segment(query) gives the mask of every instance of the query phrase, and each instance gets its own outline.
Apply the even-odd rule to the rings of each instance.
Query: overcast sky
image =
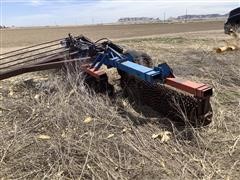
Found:
[[[13,25],[18,26],[27,26],[50,25],[72,25],[85,24],[108,23],[115,22],[122,17],[153,17],[163,19],[165,11],[167,18],[186,14],[186,8],[188,14],[205,14],[216,13],[223,14],[227,13],[232,9],[240,6],[240,0],[217,0],[219,1],[211,0],[192,1],[178,0],[112,0],[0,0],[1,8],[1,24],[9,26]]]

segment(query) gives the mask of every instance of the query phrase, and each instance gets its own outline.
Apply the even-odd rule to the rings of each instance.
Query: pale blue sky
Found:
[[[0,0],[1,8],[1,24],[9,26],[13,25],[18,26],[27,26],[50,25],[76,25],[81,24],[104,23],[116,22],[120,17],[137,17],[141,16],[148,17],[158,17],[162,20],[164,12],[166,12],[166,17],[175,17],[180,15],[184,15],[187,8],[188,14],[199,14],[216,13],[223,14],[227,13],[232,9],[240,6],[240,0],[217,0],[219,1],[211,0],[193,1],[185,0],[148,0],[150,1],[142,0]]]

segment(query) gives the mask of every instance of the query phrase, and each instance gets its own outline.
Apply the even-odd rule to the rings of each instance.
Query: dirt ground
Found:
[[[146,107],[138,107],[138,109],[120,94],[113,100],[103,95],[93,94],[80,82],[76,83],[76,78],[56,71],[48,71],[25,74],[17,77],[2,81],[0,87],[0,175],[4,179],[94,179],[230,179],[240,179],[240,134],[239,130],[240,98],[240,70],[239,51],[229,51],[221,54],[215,53],[214,48],[224,45],[228,42],[232,42],[232,38],[224,35],[222,30],[212,30],[200,32],[185,32],[160,35],[152,34],[146,34],[151,36],[139,38],[134,38],[127,36],[123,39],[118,39],[120,35],[111,34],[115,41],[126,49],[134,49],[144,51],[152,57],[155,64],[166,62],[172,67],[175,74],[183,78],[208,84],[214,88],[214,95],[211,100],[214,115],[210,125],[202,128],[184,127],[176,126],[171,120],[166,118]],[[18,39],[11,40],[4,48],[14,48]],[[24,46],[23,37],[19,37],[19,46]],[[117,78],[116,70],[107,72]],[[117,81],[111,78],[117,89]],[[154,134],[162,134],[157,138],[153,138]],[[26,44],[30,44],[34,41],[30,39]]]
[[[59,27],[39,28],[17,29],[9,29],[1,30],[0,43],[1,44],[0,48],[15,47],[27,46],[33,44],[39,43],[60,38],[66,37],[68,33],[73,33],[71,34],[78,35],[83,34],[89,37],[94,40],[106,37],[110,39],[114,39],[134,37],[139,37],[143,36],[156,35],[169,33],[188,32],[194,31],[213,30],[223,29],[223,21],[218,21],[216,22],[193,22],[178,24],[143,24],[121,25],[107,25],[87,26],[65,27]]]

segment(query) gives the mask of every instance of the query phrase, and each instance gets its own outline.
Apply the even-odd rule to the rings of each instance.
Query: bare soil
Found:
[[[134,37],[139,37],[143,36],[156,35],[169,33],[188,32],[195,31],[212,30],[216,30],[223,29],[223,22],[219,21],[214,22],[193,22],[177,24],[143,24],[121,25],[100,25],[86,26],[64,27],[55,27],[33,28],[11,29],[7,29],[1,30],[0,48],[16,47],[27,46],[33,44],[39,43],[60,38],[66,37],[68,33],[73,33],[71,34],[78,35],[83,34],[89,37],[94,40],[101,38],[106,37],[110,39],[114,39]]]

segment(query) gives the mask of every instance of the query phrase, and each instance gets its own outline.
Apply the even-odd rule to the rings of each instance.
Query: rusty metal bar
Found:
[[[1,54],[0,55],[1,56],[13,53],[24,50],[31,48],[32,48],[43,45],[51,43],[58,41],[60,41],[64,39],[65,38],[60,38],[62,39],[59,39],[51,41],[46,42],[31,46],[20,49],[19,49],[12,51]]]
[[[31,66],[40,64],[44,64],[52,62],[55,62],[59,60],[60,59],[61,61],[63,57],[62,56],[58,57],[60,56],[55,56],[54,54],[53,58],[44,59],[35,63],[33,63],[26,66]],[[71,56],[74,55],[78,53],[77,51],[73,52],[72,52],[67,55]],[[68,59],[66,60],[70,61],[71,59],[70,60]]]
[[[35,70],[42,70],[53,69],[53,68],[61,66],[67,64],[79,61],[89,60],[92,58],[88,57],[84,57],[86,58],[69,59],[55,62],[41,63],[42,64],[31,65],[24,68],[32,68],[33,70],[37,69]]]
[[[48,54],[48,55],[35,58],[20,62],[12,64],[8,66],[0,68],[0,70],[9,68],[10,67],[11,67],[25,63],[33,61],[39,59],[46,58],[50,56],[57,55],[62,53],[67,52],[70,50],[68,49],[63,51],[62,51],[50,54]],[[46,53],[45,51],[44,53]],[[30,57],[32,57],[31,55]]]
[[[18,69],[32,65],[42,64],[50,62],[52,62],[56,61],[60,59],[62,60],[63,56],[64,55],[66,54],[61,55],[62,51],[61,53],[51,54],[52,56],[49,57],[38,61],[38,62],[33,63],[20,66],[17,68],[15,69]],[[76,54],[79,52],[72,52],[67,55],[71,56]],[[5,69],[8,69],[13,66],[9,66],[4,68]],[[0,72],[1,73],[2,73],[2,74],[8,71],[8,70],[5,71],[5,72]],[[43,58],[42,56],[41,58]],[[59,56],[56,56],[57,55]]]
[[[198,83],[187,80],[184,80],[176,77],[174,78],[166,78],[166,82],[165,83],[170,86],[183,91],[186,92],[187,92],[195,96],[196,97],[202,98],[206,98],[212,96],[213,92],[211,87],[202,83]]]
[[[5,57],[0,59],[1,60],[13,57],[20,55],[21,55],[32,52],[44,49],[55,46],[59,45],[59,43],[55,43],[55,44],[47,46],[32,50],[25,52],[20,53]],[[0,65],[2,65],[1,63]]]
[[[39,71],[43,70],[54,69],[60,68],[64,65],[65,65],[69,63],[73,63],[79,61],[92,59],[90,57],[86,57],[86,58],[75,59],[67,60],[58,61],[56,60],[62,60],[59,58],[53,60],[57,61],[58,62],[49,62],[38,64],[34,64],[27,66],[14,69],[8,71],[3,73],[0,73],[0,80],[6,79],[11,77],[26,73],[31,72]],[[46,59],[45,61],[47,61]]]
[[[60,48],[53,49],[46,51],[36,54],[35,54],[28,56],[17,59],[11,60],[0,64],[0,66],[3,65],[7,64],[21,60],[29,58],[40,55],[55,51],[63,49],[66,49],[64,47],[60,47]],[[24,60],[23,62],[25,62]]]

